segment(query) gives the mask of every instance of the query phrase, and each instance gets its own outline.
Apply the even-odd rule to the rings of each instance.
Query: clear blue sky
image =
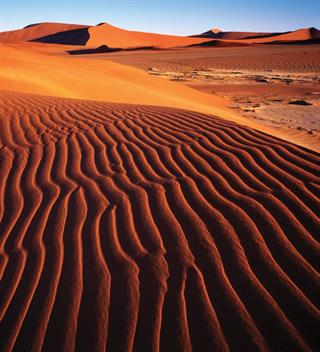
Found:
[[[32,23],[45,22],[62,22],[94,25],[100,22],[106,22],[123,28],[160,33],[167,33],[185,35],[203,32],[214,27],[224,30],[255,31],[285,31],[305,27],[320,27],[320,0],[237,0],[92,0],[0,0],[0,31],[20,28]]]

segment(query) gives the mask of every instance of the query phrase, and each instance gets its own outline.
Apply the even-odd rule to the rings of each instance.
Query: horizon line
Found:
[[[2,30],[0,25],[0,33],[18,30],[22,30],[32,26],[34,26],[47,23],[58,24],[83,25],[81,26],[93,27],[97,26],[101,24],[107,24],[114,27],[124,30],[129,31],[148,33],[167,35],[182,36],[188,36],[206,33],[207,32],[213,29],[218,29],[222,32],[245,32],[252,33],[256,32],[265,33],[284,33],[291,32],[303,29],[311,29],[313,28],[319,30],[316,26],[301,27],[292,29],[276,31],[254,30],[256,31],[250,30],[241,30],[233,29],[224,30],[218,27],[212,27],[203,31],[198,33],[188,34],[178,34],[167,32],[162,33],[149,31],[145,30],[140,30],[130,28],[130,29],[117,26],[108,22],[101,21],[96,24],[84,24],[71,22],[49,21],[43,21],[39,22],[30,23],[26,25],[21,27],[9,29]]]

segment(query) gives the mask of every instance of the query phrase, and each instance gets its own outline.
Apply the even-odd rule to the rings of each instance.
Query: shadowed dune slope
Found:
[[[317,350],[319,319],[319,196],[320,192],[319,155],[249,128],[208,115],[170,108],[117,104],[3,92],[1,96],[0,147],[0,349],[4,351],[18,350],[71,351],[75,350],[110,351],[269,351],[313,351]]]
[[[227,40],[215,39],[211,39],[211,40],[204,42],[190,45],[189,47],[243,47],[252,45],[251,43],[247,43],[237,40]]]
[[[52,35],[59,32],[67,31],[84,28],[86,28],[89,26],[73,24],[56,23],[52,23],[48,22],[49,23],[41,23],[28,26],[22,29],[8,31],[0,33],[0,42],[28,41],[47,36]]]

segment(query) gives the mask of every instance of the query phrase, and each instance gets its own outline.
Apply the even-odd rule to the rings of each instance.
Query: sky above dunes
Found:
[[[248,31],[271,31],[271,32],[292,30],[304,27],[320,27],[320,6],[318,0],[271,0],[267,1],[261,0],[167,0],[58,0],[2,0],[0,14],[0,31],[15,29],[23,27],[29,24],[41,22],[61,22],[94,25],[101,22],[106,22],[122,28],[143,31],[184,35],[200,33],[217,26],[225,31],[231,30]]]

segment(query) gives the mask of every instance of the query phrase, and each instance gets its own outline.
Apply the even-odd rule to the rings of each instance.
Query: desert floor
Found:
[[[180,82],[198,90],[226,98],[230,101],[229,107],[246,118],[252,119],[261,124],[280,130],[286,134],[316,147],[320,144],[320,80],[319,76],[320,68],[320,45],[275,45],[259,46],[222,48],[183,48],[172,50],[142,50],[138,52],[125,52],[91,55],[97,58],[106,59],[140,68],[153,75],[174,81]]]

